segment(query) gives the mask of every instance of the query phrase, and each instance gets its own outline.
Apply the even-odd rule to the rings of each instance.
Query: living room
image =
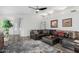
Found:
[[[78,21],[79,17],[78,18],[79,14],[79,6],[0,6],[0,52],[5,53],[78,53],[79,51],[79,27],[78,29],[79,25],[78,26],[79,19]],[[7,24],[8,21],[9,27]]]

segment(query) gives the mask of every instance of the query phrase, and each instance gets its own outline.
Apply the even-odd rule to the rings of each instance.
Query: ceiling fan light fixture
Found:
[[[39,12],[39,10],[35,10],[38,12]]]
[[[37,14],[39,11],[42,11],[48,8],[46,7],[41,7],[38,6],[34,7],[28,7],[35,10]]]
[[[38,11],[40,10],[36,10],[36,13],[40,12]]]

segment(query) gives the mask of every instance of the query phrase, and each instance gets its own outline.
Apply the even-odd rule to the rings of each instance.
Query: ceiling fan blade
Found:
[[[35,13],[39,13],[39,11],[47,9],[47,7],[43,7],[35,6],[30,6],[28,7],[36,11],[35,12]]]
[[[36,8],[29,6],[29,8],[36,10],[38,10]]]
[[[45,7],[43,8],[39,8],[39,10],[44,10],[48,8]]]

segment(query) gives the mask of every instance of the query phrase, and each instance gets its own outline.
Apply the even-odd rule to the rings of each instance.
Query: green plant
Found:
[[[5,20],[3,20],[2,23],[1,27],[2,27],[5,32],[5,33],[8,37],[9,33],[9,29],[13,26],[11,22],[7,19]]]

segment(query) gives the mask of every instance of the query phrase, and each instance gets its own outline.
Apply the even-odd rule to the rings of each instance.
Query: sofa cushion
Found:
[[[39,34],[38,31],[35,30],[34,32],[33,30],[34,34]]]
[[[64,34],[64,31],[59,31],[61,32],[57,32],[58,36],[62,36],[63,38]]]
[[[78,39],[79,39],[79,32],[75,32],[75,38]]]

